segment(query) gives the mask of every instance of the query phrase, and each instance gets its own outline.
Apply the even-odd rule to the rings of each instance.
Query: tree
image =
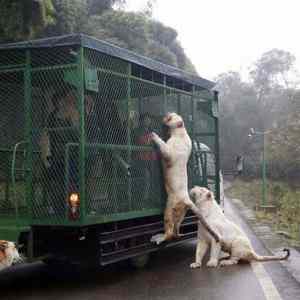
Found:
[[[129,49],[137,52],[143,54],[145,54],[147,48],[149,43],[148,35],[145,18],[141,14],[137,14],[132,12],[128,12],[117,10],[109,10],[100,15],[91,16],[87,28],[88,33],[98,38]]]
[[[34,38],[39,36],[43,31],[45,27],[55,22],[54,14],[55,12],[53,4],[51,0],[25,0],[21,1],[17,0],[0,0],[0,5],[1,9],[0,16],[0,42],[8,42]]]
[[[147,56],[164,63],[178,67],[191,72],[196,73],[195,69],[192,64],[187,58],[182,47],[176,39],[177,37],[177,32],[172,28],[166,26],[159,22],[147,17],[142,13],[136,13],[110,9],[105,11],[100,15],[94,15],[90,17],[87,27],[85,27],[85,32],[98,38],[136,52],[143,55]]]
[[[257,90],[258,100],[262,100],[270,91],[273,87],[283,86],[287,89],[289,85],[288,74],[291,70],[295,62],[295,56],[288,52],[283,50],[277,49],[273,49],[269,51],[264,53],[255,63],[253,68],[250,73],[254,86]]]
[[[293,55],[283,50],[274,49],[263,54],[255,63],[250,74],[252,81],[244,82],[238,72],[231,72],[220,74],[217,79],[217,88],[220,92],[220,123],[221,159],[223,167],[232,169],[234,157],[240,154],[244,156],[246,164],[245,169],[247,173],[259,176],[259,166],[263,144],[262,135],[255,136],[250,140],[248,136],[249,130],[252,126],[257,131],[272,131],[266,136],[268,177],[282,177],[295,176],[300,173],[300,149],[297,142],[300,138],[300,108],[299,103],[300,95],[296,88],[294,79],[290,77],[292,72],[295,59]]]
[[[259,163],[259,151],[261,148],[261,144],[259,140],[249,141],[248,137],[249,129],[252,127],[260,126],[260,107],[260,103],[256,101],[256,94],[254,88],[250,84],[243,81],[240,74],[237,72],[229,71],[231,72],[220,74],[216,79],[217,84],[216,88],[219,92],[220,96],[220,143],[221,163],[223,168],[228,169],[234,168],[235,162],[235,158],[239,155],[246,157],[246,162],[247,166],[246,171],[257,172]]]
[[[55,15],[56,22],[50,26],[47,27],[44,33],[45,36],[49,36],[67,34],[75,33],[84,31],[85,25],[88,18],[88,9],[87,0],[53,0],[53,4],[56,12]]]
[[[191,73],[197,73],[195,68],[187,57],[182,47],[177,39],[178,33],[173,28],[166,26],[161,22],[149,19],[148,24],[149,36],[152,41],[151,46],[148,53],[150,57],[171,65],[175,66]]]
[[[156,21],[151,18],[154,0],[148,0],[145,9],[137,13],[127,12],[119,8],[126,4],[126,0],[22,0],[0,0],[0,5],[4,8],[0,15],[0,41],[15,41],[24,40],[29,38],[44,37],[75,33],[85,33],[111,43],[128,49],[162,62],[185,70],[189,72],[196,73],[195,69],[191,62],[187,57],[182,47],[177,39],[177,32],[173,28],[166,26],[160,22]]]
[[[149,43],[149,45],[146,53],[145,54],[153,59],[161,62],[167,64],[172,65],[177,67],[178,66],[177,62],[177,58],[175,54],[166,46],[163,45],[157,42],[158,41],[151,40]]]
[[[87,0],[88,10],[88,14],[91,15],[99,15],[103,13],[106,10],[112,9],[114,5],[118,5],[121,6],[125,4],[126,2],[126,0]]]

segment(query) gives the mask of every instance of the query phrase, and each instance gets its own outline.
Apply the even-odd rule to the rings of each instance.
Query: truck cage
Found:
[[[165,198],[159,155],[147,139],[148,131],[142,128],[145,117],[150,119],[151,129],[164,136],[161,120],[165,112],[173,111],[181,114],[193,143],[193,152],[188,166],[189,186],[200,185],[207,186],[215,192],[216,200],[220,200],[219,173],[218,113],[218,93],[212,90],[214,83],[200,77],[82,34],[75,34],[30,41],[0,45],[0,107],[2,114],[0,122],[0,238],[16,241],[23,246],[23,251],[30,259],[58,255],[57,240],[64,244],[64,255],[75,256],[69,251],[74,242],[79,249],[96,249],[95,254],[102,265],[159,249],[148,241],[152,234],[163,231],[163,214]],[[187,240],[195,237],[196,219],[189,214],[181,227]],[[204,152],[200,145],[206,145]],[[77,201],[71,203],[71,196]],[[79,240],[83,246],[78,247]]]

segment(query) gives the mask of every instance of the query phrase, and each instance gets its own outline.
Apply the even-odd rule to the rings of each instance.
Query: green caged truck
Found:
[[[58,262],[89,263],[102,266],[126,259],[136,262],[141,258],[147,258],[151,252],[196,238],[197,221],[194,215],[188,212],[181,227],[182,238],[159,246],[150,243],[151,236],[163,231],[163,214],[166,201],[159,151],[149,142],[149,132],[154,131],[165,137],[162,119],[166,112],[176,112],[182,116],[193,143],[193,149],[188,166],[189,187],[196,185],[206,186],[213,190],[218,201],[220,196],[218,125],[218,93],[212,90],[214,83],[205,79],[132,52],[82,34],[76,34],[0,45],[0,238],[16,242],[20,251],[29,261],[42,260],[49,264]]]

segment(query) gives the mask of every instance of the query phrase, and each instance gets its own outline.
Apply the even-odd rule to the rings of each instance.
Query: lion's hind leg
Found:
[[[167,207],[165,213],[164,222],[164,226],[165,232],[162,234],[157,234],[151,237],[151,242],[155,243],[158,245],[165,241],[168,241],[174,238],[175,226],[172,212],[172,208]]]
[[[236,240],[232,242],[231,249],[231,254],[230,258],[226,260],[222,260],[220,263],[220,266],[226,266],[233,265],[237,264],[240,260],[244,260],[242,259],[247,256],[247,255],[251,249],[250,247],[251,247],[248,243],[243,237],[240,237],[236,239]]]
[[[162,243],[163,242],[168,241],[173,239],[175,235],[174,234],[174,227],[175,229],[174,223],[170,223],[169,226],[164,226],[167,227],[167,230],[165,230],[165,233],[157,234],[153,236],[152,236],[150,241],[157,244],[158,245]]]
[[[187,210],[187,208],[185,204],[183,203],[179,203],[174,207],[173,211],[174,227],[174,237],[179,238],[183,235],[181,234],[180,233],[180,227],[185,217]]]

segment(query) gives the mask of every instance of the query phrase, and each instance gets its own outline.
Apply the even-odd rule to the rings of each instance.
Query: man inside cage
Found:
[[[44,163],[45,169],[44,176],[46,192],[46,196],[48,208],[48,213],[53,214],[63,213],[65,204],[64,201],[66,195],[65,184],[65,172],[67,169],[68,189],[74,190],[78,189],[78,147],[74,146],[69,147],[67,167],[66,164],[66,143],[78,143],[79,131],[79,114],[76,103],[76,90],[71,86],[65,84],[62,88],[55,92],[51,99],[53,108],[46,121],[45,128],[40,141],[42,159]]]
[[[64,84],[63,88],[54,93],[51,100],[53,108],[46,121],[46,125],[40,141],[41,149],[41,154],[45,167],[46,195],[49,213],[62,214],[64,210],[66,197],[69,193],[78,192],[79,188],[79,128],[80,116],[76,101],[77,99],[77,90],[71,85]],[[86,142],[88,145],[95,144],[124,144],[124,138],[125,134],[120,121],[115,103],[106,101],[98,93],[85,91],[85,116]],[[101,168],[101,175],[110,176],[112,161],[112,155],[111,151],[98,151],[97,147],[88,146],[86,151],[87,155],[86,160],[86,177],[88,180],[88,193],[92,188],[90,187],[94,184]],[[66,144],[74,143],[66,152]],[[65,158],[68,153],[68,159]]]
[[[135,156],[135,168],[136,177],[140,177],[144,179],[143,186],[143,200],[147,200],[151,197],[150,192],[156,189],[160,186],[160,182],[156,182],[161,178],[162,169],[161,171],[159,159],[161,159],[159,152],[154,150],[150,150],[148,151],[138,151]],[[145,113],[140,115],[139,120],[139,127],[136,128],[133,133],[133,140],[135,145],[144,146],[148,146],[152,145],[151,139],[151,135],[153,130],[153,117],[149,113]]]

